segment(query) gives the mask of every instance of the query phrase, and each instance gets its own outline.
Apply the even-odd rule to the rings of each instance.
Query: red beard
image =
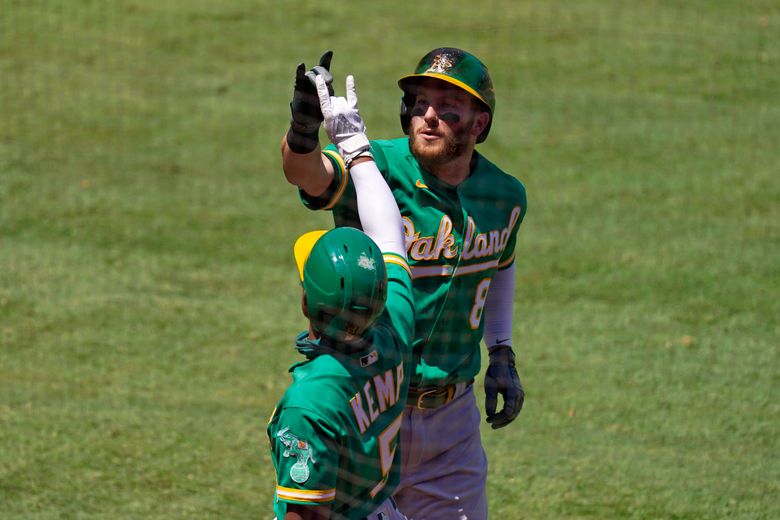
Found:
[[[425,127],[416,130],[410,138],[410,148],[413,154],[421,164],[430,170],[434,167],[448,163],[466,154],[469,147],[469,143],[470,133],[474,123],[474,119],[472,118],[468,121],[464,121],[462,125],[451,133],[442,133],[437,141],[431,142],[427,141],[420,135],[420,131]]]

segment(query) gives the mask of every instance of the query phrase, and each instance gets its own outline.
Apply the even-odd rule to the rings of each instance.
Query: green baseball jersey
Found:
[[[411,383],[422,386],[438,386],[472,379],[480,370],[480,344],[484,329],[482,314],[492,278],[496,271],[512,265],[518,230],[526,211],[526,197],[524,185],[476,152],[471,175],[457,187],[448,185],[422,168],[410,151],[408,138],[371,141],[371,149],[378,167],[393,192],[404,220],[407,254],[413,277],[413,291],[416,308],[416,328],[413,350],[416,368]],[[301,191],[303,202],[311,209],[332,209],[335,225],[359,227],[355,190],[341,159],[331,145],[323,151],[333,164],[336,174],[328,190],[319,197],[310,197]]]
[[[396,255],[385,255],[388,274],[388,294],[385,310],[358,343],[334,344],[326,339],[308,340],[305,332],[298,336],[297,347],[308,359],[291,367],[293,382],[275,408],[267,429],[277,481],[274,509],[277,518],[284,519],[289,503],[315,506],[326,504],[331,506],[331,518],[360,519],[371,513],[392,494],[399,482],[400,456],[398,436],[412,368],[411,350],[414,322],[414,304],[411,291],[411,275],[407,263]]]

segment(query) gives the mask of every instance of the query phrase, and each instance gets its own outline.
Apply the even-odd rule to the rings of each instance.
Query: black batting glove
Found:
[[[524,402],[524,392],[515,365],[515,355],[511,347],[506,345],[493,348],[490,352],[489,357],[490,361],[484,377],[486,420],[494,429],[501,428],[509,424],[517,417],[521,410]],[[499,393],[503,398],[504,406],[500,412],[496,413]]]
[[[318,134],[319,128],[323,121],[315,80],[316,75],[322,75],[332,96],[333,91],[332,82],[333,78],[329,70],[333,52],[327,50],[320,59],[319,65],[306,72],[305,63],[301,63],[297,66],[293,97],[290,104],[291,112],[290,128],[287,135],[288,145],[293,152],[300,153],[308,153],[314,150],[319,143]]]

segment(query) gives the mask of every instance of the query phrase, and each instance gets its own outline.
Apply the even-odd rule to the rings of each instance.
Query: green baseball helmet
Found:
[[[411,111],[415,102],[415,95],[413,87],[423,78],[434,78],[454,85],[466,91],[474,97],[486,108],[490,115],[490,121],[485,129],[477,138],[478,143],[484,142],[491,128],[495,106],[495,95],[491,77],[486,66],[475,56],[465,51],[455,48],[444,47],[432,50],[421,59],[416,68],[414,73],[403,77],[398,81],[398,85],[404,92],[401,102],[400,116],[402,129],[407,135],[411,119]]]
[[[358,335],[370,327],[384,309],[387,295],[387,273],[382,253],[374,241],[360,230],[348,227],[340,227],[327,231],[314,231],[301,236],[295,243],[295,256],[306,297],[309,317],[315,329],[324,336],[341,341],[347,334]]]

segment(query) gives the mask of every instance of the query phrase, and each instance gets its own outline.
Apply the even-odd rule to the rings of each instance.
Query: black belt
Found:
[[[424,387],[410,386],[407,399],[407,405],[420,409],[434,409],[446,405],[456,397],[457,383],[439,387]],[[474,380],[465,381],[465,387],[470,386]]]

